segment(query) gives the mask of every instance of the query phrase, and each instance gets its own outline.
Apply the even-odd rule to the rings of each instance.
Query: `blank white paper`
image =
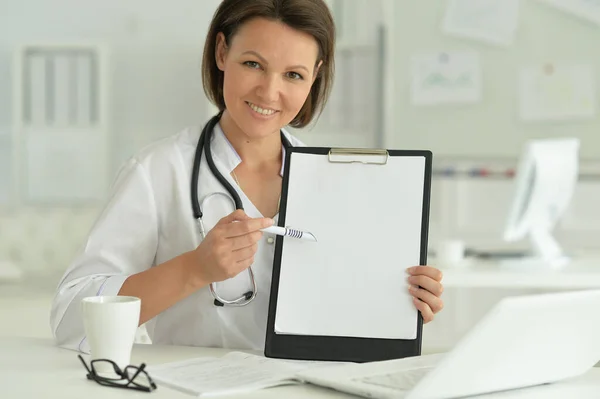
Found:
[[[538,1],[554,7],[559,10],[572,15],[595,23],[596,24],[600,25],[600,0],[536,0]]]
[[[415,55],[411,60],[411,103],[418,106],[456,103],[473,103],[481,101],[482,95],[482,81],[480,61],[478,54],[473,52],[452,53],[440,52]]]
[[[526,67],[521,70],[519,76],[519,109],[521,118],[526,121],[556,121],[593,118],[596,113],[596,99],[593,66],[581,64],[547,64],[533,67]]]
[[[417,312],[407,289],[406,268],[419,264],[420,260],[425,162],[424,157],[390,157],[386,165],[330,163],[325,155],[293,153],[291,157],[290,180],[287,197],[286,226],[309,230],[318,238],[317,243],[285,238],[283,246],[275,323],[275,332],[284,334],[399,339],[415,339],[417,334]]]
[[[519,0],[450,0],[444,17],[442,29],[445,34],[472,39],[492,44],[506,46],[512,44],[518,27],[519,4]]]
[[[298,383],[292,379],[296,372],[305,369],[315,367],[327,367],[331,365],[315,362],[302,362],[273,359],[239,352],[231,352],[221,358],[197,358],[152,366],[147,369],[157,382],[185,392],[200,396],[211,396],[247,392],[281,385]]]

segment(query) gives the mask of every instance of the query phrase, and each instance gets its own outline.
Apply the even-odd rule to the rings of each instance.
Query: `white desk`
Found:
[[[555,270],[547,269],[534,269],[503,267],[500,262],[496,261],[481,260],[470,258],[461,263],[451,267],[445,267],[442,263],[436,265],[444,272],[443,283],[445,287],[496,288],[513,288],[570,289],[600,288],[600,257],[585,257],[573,261],[562,269]],[[431,264],[436,266],[435,259],[431,259]]]
[[[85,371],[76,356],[76,352],[55,347],[50,340],[45,339],[0,337],[0,397],[9,399],[64,398],[88,399],[139,398],[159,399],[164,398],[190,398],[191,396],[161,386],[151,394],[123,389],[103,387],[85,378]],[[595,368],[586,374],[573,380],[537,387],[482,396],[485,399],[507,398],[532,399],[562,399],[567,398],[598,399],[600,390],[600,368]],[[204,356],[219,356],[225,354],[227,350],[189,347],[146,345],[135,345],[132,356],[132,363],[137,364],[143,362],[153,364]],[[323,398],[356,398],[356,397],[309,385],[293,385],[268,389],[235,396],[237,398]]]

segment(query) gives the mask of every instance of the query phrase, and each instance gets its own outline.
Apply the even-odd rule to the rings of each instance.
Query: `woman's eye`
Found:
[[[289,72],[288,75],[289,78],[293,80],[301,80],[304,78],[299,73],[295,72]]]
[[[244,62],[245,65],[250,67],[251,68],[256,69],[260,68],[260,66],[257,62],[253,61],[248,61]]]

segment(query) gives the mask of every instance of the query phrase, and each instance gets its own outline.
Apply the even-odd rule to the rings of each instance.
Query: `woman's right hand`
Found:
[[[219,221],[208,233],[205,238],[191,254],[193,275],[197,277],[197,280],[205,284],[222,281],[233,277],[245,270],[253,264],[259,241],[264,234],[259,230],[273,225],[273,220],[268,218],[251,218],[242,210],[236,210]]]

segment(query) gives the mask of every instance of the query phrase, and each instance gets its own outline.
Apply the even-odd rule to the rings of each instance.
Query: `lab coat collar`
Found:
[[[231,173],[241,162],[241,158],[225,135],[219,123],[217,123],[214,129],[211,142],[211,147],[215,155],[217,155],[227,169],[227,173]],[[282,160],[280,172],[280,176],[283,176],[286,151],[282,143]]]

